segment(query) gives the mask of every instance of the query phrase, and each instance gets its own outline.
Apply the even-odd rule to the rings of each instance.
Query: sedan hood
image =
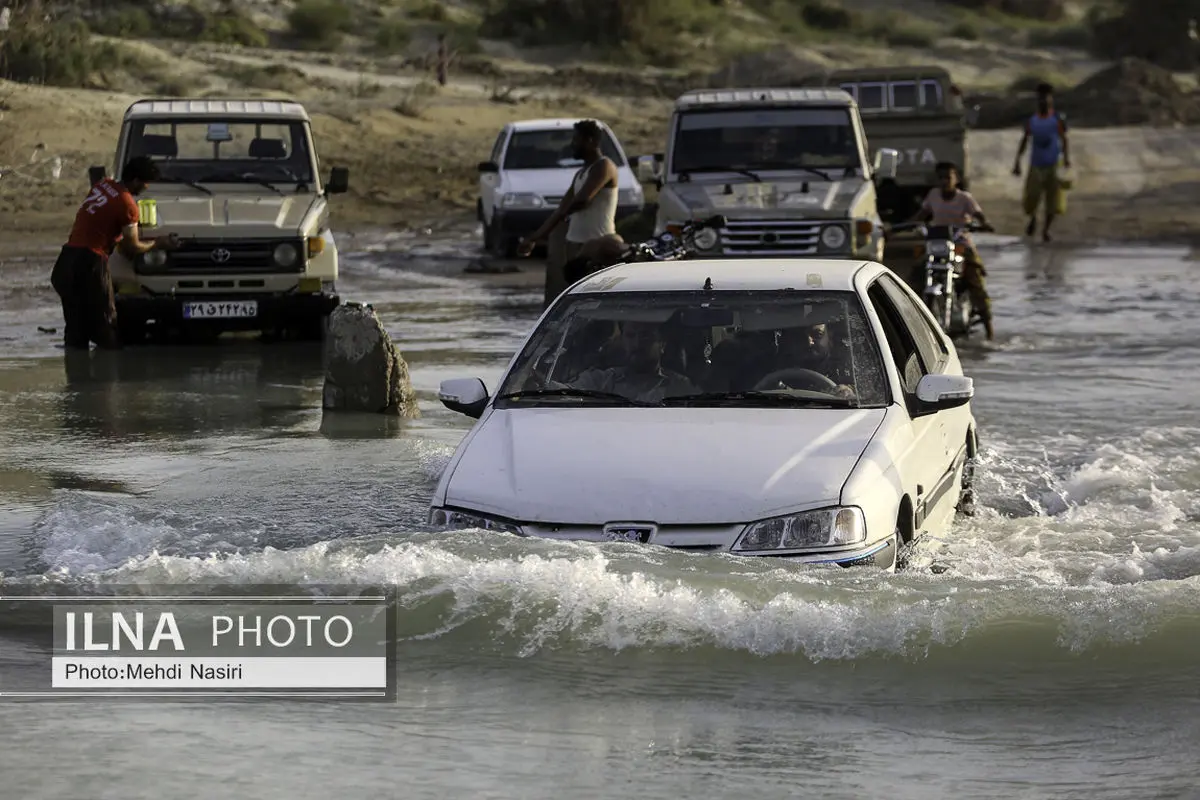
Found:
[[[225,194],[218,193],[215,197],[204,194],[162,194],[150,195],[156,202],[158,227],[165,231],[188,235],[208,236],[219,235],[238,237],[274,237],[284,235],[302,235],[312,229],[313,218],[323,210],[326,201],[321,197],[310,194],[287,195],[247,193]]]
[[[652,521],[661,524],[735,524],[776,515],[810,504],[837,504],[845,481],[885,416],[885,409],[793,409],[519,408],[492,411],[470,440],[449,481],[445,504],[529,522],[595,524],[617,521]]]
[[[790,178],[785,180],[756,182],[722,181],[690,182],[671,186],[669,190],[677,197],[680,204],[689,209],[694,216],[719,213],[735,219],[740,216],[761,217],[764,211],[784,213],[789,217],[810,217],[824,219],[846,216],[854,200],[865,183],[860,177],[828,182],[814,176],[811,180]]]

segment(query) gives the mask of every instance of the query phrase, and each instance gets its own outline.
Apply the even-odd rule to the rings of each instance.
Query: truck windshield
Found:
[[[685,112],[680,115],[672,153],[671,171],[678,173],[693,170],[713,170],[719,167],[752,171],[809,167],[826,168],[861,168],[861,161],[855,131],[848,108],[810,107],[756,108]]]
[[[555,169],[567,167],[582,167],[583,161],[573,158],[572,141],[574,132],[572,128],[532,130],[514,132],[508,144],[503,165],[504,170],[545,169]],[[619,167],[624,166],[625,161],[620,149],[607,131],[603,131],[600,150]]]
[[[313,182],[313,170],[306,125],[301,121],[270,119],[199,119],[190,118],[135,120],[130,127],[125,157],[148,155],[157,162],[164,182],[188,182],[259,183],[263,182],[308,183]]]

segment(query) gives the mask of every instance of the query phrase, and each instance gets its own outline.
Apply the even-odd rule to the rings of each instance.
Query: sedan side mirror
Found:
[[[330,179],[326,185],[326,194],[334,194],[345,193],[348,189],[349,170],[345,167],[334,167],[331,171]]]
[[[500,170],[499,165],[491,161],[484,161],[479,163],[477,168],[480,173],[499,173]]]
[[[974,396],[973,379],[965,376],[938,374],[930,374],[923,377],[917,385],[916,396],[922,411],[933,412],[955,408],[969,403]]]
[[[467,379],[450,379],[442,382],[439,389],[439,399],[446,408],[475,419],[480,418],[489,398],[488,391],[483,381],[477,377]]]
[[[876,154],[875,161],[874,176],[876,180],[880,180],[895,179],[897,175],[899,162],[899,152],[891,148],[880,148]]]

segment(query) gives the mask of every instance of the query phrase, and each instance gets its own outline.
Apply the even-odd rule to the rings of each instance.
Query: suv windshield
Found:
[[[707,293],[691,292],[609,292],[568,297],[554,307],[515,360],[513,368],[497,392],[498,403],[511,405],[553,404],[560,406],[606,404],[629,405],[880,407],[890,402],[884,369],[857,295],[847,291],[759,291]]]
[[[737,170],[758,170],[804,168],[862,168],[855,130],[848,108],[806,107],[702,111],[693,111],[680,114],[672,154],[671,170],[676,173],[692,170],[711,170],[721,167]]]
[[[503,165],[504,170],[545,169],[554,169],[566,167],[581,167],[583,161],[573,158],[572,143],[574,132],[573,128],[519,131],[513,133],[508,143]],[[625,162],[620,150],[608,132],[603,130],[600,150],[619,167],[624,166]]]
[[[147,154],[156,161],[162,174],[161,182],[200,182],[246,183],[277,182],[292,184],[313,183],[313,170],[306,125],[301,121],[270,119],[198,119],[190,117],[177,119],[159,119],[131,122],[126,158]]]

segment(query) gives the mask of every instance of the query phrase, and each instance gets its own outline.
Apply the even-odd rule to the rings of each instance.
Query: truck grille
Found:
[[[144,273],[226,274],[231,273],[296,273],[304,271],[306,254],[303,240],[185,240],[179,249],[170,253],[165,266],[152,268],[140,264],[138,271]],[[283,243],[290,243],[297,249],[298,259],[289,267],[282,267],[275,263],[273,256],[274,248]]]
[[[763,255],[774,256],[811,255],[817,252],[822,223],[781,220],[777,221],[759,220],[744,221],[728,219],[726,227],[720,230],[722,249],[725,255]]]

